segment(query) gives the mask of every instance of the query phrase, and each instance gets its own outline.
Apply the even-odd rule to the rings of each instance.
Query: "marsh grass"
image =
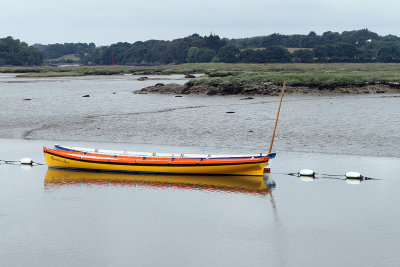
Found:
[[[221,85],[226,86],[230,84],[241,85],[250,85],[267,83],[280,84],[285,80],[288,85],[297,86],[309,86],[324,87],[350,85],[356,85],[368,83],[377,83],[400,82],[400,64],[370,63],[361,64],[343,63],[321,64],[303,64],[299,63],[283,64],[237,64],[215,63],[194,63],[190,64],[149,66],[79,66],[55,67],[0,67],[0,72],[7,73],[24,73],[19,75],[21,77],[56,77],[94,75],[116,75],[120,74],[153,75],[185,74],[192,73],[204,73],[208,75],[208,78],[194,79],[189,82],[196,84],[207,84],[215,86]]]

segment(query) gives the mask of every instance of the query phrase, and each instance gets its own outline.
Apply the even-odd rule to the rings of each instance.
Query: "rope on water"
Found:
[[[328,174],[320,173],[316,173],[316,175],[319,174],[317,175],[322,175],[322,178],[331,179],[341,179],[341,180],[344,178],[334,178],[337,177],[344,177],[345,180],[347,178],[346,175],[336,174]],[[361,180],[384,180],[382,179],[369,177],[363,176],[361,176]]]
[[[313,177],[316,179],[324,179],[341,180],[346,180],[346,175],[340,174],[333,174],[319,173],[315,173],[315,175],[309,177]],[[273,173],[275,174],[279,174],[291,176],[299,177],[301,176],[299,172],[294,172],[296,173]],[[384,180],[382,179],[376,178],[363,176],[362,175],[361,180]]]
[[[0,166],[1,164],[16,165],[25,165],[38,166],[45,165],[47,165],[39,162],[36,162],[32,161],[32,164],[21,164],[21,161],[5,160],[0,159]]]

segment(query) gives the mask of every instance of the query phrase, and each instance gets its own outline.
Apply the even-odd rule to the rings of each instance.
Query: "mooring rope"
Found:
[[[315,175],[309,177],[313,177],[316,179],[331,179],[342,180],[346,180],[346,175],[342,174],[331,174],[319,173],[315,173]],[[294,172],[296,173],[272,173],[275,174],[280,174],[284,175],[300,177],[301,176],[299,172]],[[361,180],[382,180],[384,179],[375,178],[371,177],[361,176]]]
[[[27,165],[36,166],[45,165],[45,164],[38,162],[36,162],[32,161],[32,164],[21,164],[21,162],[19,161],[8,160],[4,160],[0,159],[0,166],[1,164],[16,165]]]
[[[334,179],[341,179],[339,178],[332,178],[335,177],[345,177],[346,179],[346,175],[334,174],[329,174],[317,173],[315,174],[326,176],[323,178]],[[364,180],[384,180],[382,179],[369,177],[363,176],[361,176],[361,179]]]

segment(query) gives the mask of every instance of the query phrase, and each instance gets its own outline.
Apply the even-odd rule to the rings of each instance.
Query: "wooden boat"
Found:
[[[124,152],[108,150],[83,149],[85,148],[75,149],[61,146],[57,146],[54,149],[43,147],[44,153],[48,167],[52,167],[109,171],[130,172],[165,173],[195,174],[232,175],[263,175],[265,165],[274,154],[249,156],[241,155],[201,155],[181,154],[176,156],[171,154],[161,154],[137,152]]]
[[[109,184],[122,185],[140,187],[153,187],[151,188],[167,187],[213,191],[217,191],[239,193],[262,194],[263,195],[270,193],[270,189],[264,181],[265,177],[261,176],[209,176],[187,175],[151,174],[116,173],[87,171],[79,171],[73,170],[48,168],[45,178],[45,186],[52,186],[82,184],[101,184],[99,185]]]

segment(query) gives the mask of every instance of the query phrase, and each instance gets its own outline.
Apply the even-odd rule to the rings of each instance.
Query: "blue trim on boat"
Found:
[[[80,152],[82,151],[70,149],[57,145],[55,145],[55,149],[57,150],[70,151],[76,152]]]

